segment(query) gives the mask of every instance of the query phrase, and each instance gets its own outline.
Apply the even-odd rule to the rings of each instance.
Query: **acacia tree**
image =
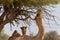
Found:
[[[28,18],[29,20],[36,20],[37,21],[37,24],[39,27],[40,25],[38,25],[40,23],[37,21],[37,18],[39,20],[41,19],[41,21],[42,21],[42,17],[41,16],[43,16],[43,18],[48,20],[54,20],[55,21],[55,19],[54,18],[56,17],[54,15],[50,14],[50,11],[48,10],[44,6],[48,5],[47,6],[50,6],[51,7],[52,4],[56,4],[59,3],[59,0],[0,0],[0,5],[3,6],[4,11],[0,17],[0,32],[4,28],[4,25],[6,25],[8,23],[12,24],[12,25],[15,25],[13,23],[14,20],[17,24],[20,24],[18,23],[19,20],[25,21],[23,22],[24,23],[24,22],[28,24],[30,23],[30,21],[28,21]],[[38,11],[37,12],[34,12],[34,10],[38,10],[39,9],[42,10],[44,13],[42,13],[43,15],[41,15],[41,13],[39,14]],[[34,18],[31,17],[31,15],[33,15],[36,14],[37,16]],[[51,16],[53,19],[51,19]],[[31,11],[28,10],[30,9]],[[40,17],[40,19],[39,18]],[[1,9],[1,8],[0,8]],[[37,17],[38,17],[38,18]],[[42,23],[42,22],[41,23]]]
[[[33,11],[28,11],[28,9],[34,10],[33,9],[36,9],[36,10],[41,8],[41,10],[43,10],[45,12],[44,14],[46,14],[46,15],[44,15],[46,17],[46,19],[50,19],[46,17],[47,16],[55,17],[47,12],[49,10],[46,10],[43,6],[48,5],[48,6],[52,6],[50,4],[57,4],[57,3],[60,3],[58,2],[59,0],[29,0],[27,1],[27,0],[0,0],[0,5],[3,6],[4,9],[4,11],[0,17],[0,32],[4,27],[5,24],[10,23],[14,25],[12,22],[12,21],[15,21],[17,23],[18,23],[17,20],[22,20],[22,21],[26,21],[26,19],[31,18],[32,19],[30,16],[30,15],[34,15],[29,13],[36,13],[37,14],[36,12],[33,12]],[[20,18],[17,18],[20,15],[21,17]],[[23,15],[25,18],[22,18]],[[4,21],[4,17],[6,17]],[[27,9],[25,10],[24,7]],[[25,13],[23,11],[25,11]],[[1,7],[0,7],[1,10]],[[23,6],[25,6],[23,7]],[[28,7],[28,8],[27,8]],[[23,8],[23,9],[22,8]]]

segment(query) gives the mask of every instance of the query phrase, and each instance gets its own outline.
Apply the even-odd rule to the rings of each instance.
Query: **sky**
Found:
[[[51,25],[51,27],[46,26],[45,29],[45,31],[49,30],[48,31],[54,30],[58,32],[57,33],[60,35],[60,4],[56,5],[56,8],[54,10],[54,12],[52,12],[57,18],[56,17],[57,21],[57,22],[59,25],[53,24],[55,25]]]
[[[45,32],[48,32],[53,30],[57,31],[57,32],[60,36],[60,25],[53,24],[54,25],[50,25],[52,26],[50,27],[45,24],[44,28]],[[6,33],[11,36],[11,34],[12,34],[14,30],[18,30],[18,34],[19,33],[22,35],[20,27],[16,27],[17,25],[14,27],[13,28],[12,32],[9,27],[10,27],[9,23],[7,24],[6,24],[3,30],[5,30],[5,34]],[[35,25],[34,21],[30,27],[31,32],[30,30],[30,32],[34,33],[35,36],[38,32],[38,29],[36,23]],[[56,7],[52,13],[57,16],[57,18],[60,18],[60,4],[56,5]],[[29,34],[29,29],[28,31],[29,27],[27,30],[28,30],[27,33],[28,36]],[[60,21],[57,19],[57,22],[60,24]],[[23,25],[18,25],[21,26]],[[33,26],[35,27],[32,27]]]

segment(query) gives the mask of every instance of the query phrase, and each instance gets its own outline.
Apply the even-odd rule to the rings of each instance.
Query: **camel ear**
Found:
[[[17,33],[16,29],[13,33]]]
[[[28,27],[20,27],[21,29],[25,28],[26,29]]]

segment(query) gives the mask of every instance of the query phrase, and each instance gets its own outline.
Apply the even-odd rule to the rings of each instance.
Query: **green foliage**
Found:
[[[1,31],[0,34],[0,40],[3,39],[4,40],[8,40],[9,35],[8,37],[8,35],[3,32],[5,31]]]
[[[39,6],[40,4],[40,6],[52,4],[56,4],[60,1],[58,0],[0,0],[0,4],[8,4],[12,2],[17,3],[19,3],[19,5],[23,5],[27,6],[31,5],[32,6]]]
[[[58,35],[56,31],[52,31],[50,32],[45,34],[44,40],[60,40],[60,36]]]

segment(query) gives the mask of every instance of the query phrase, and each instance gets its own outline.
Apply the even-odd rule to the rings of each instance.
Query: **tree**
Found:
[[[0,2],[0,6],[1,4],[4,8],[4,11],[2,15],[0,17],[0,26],[3,26],[8,23],[14,24],[12,23],[13,19],[16,23],[18,19],[19,20],[22,20],[23,21],[29,18],[33,19],[27,14],[28,13],[33,13],[35,12],[26,11],[28,10],[21,9],[22,6],[26,7],[26,6],[30,8],[28,9],[32,9],[37,7],[41,8],[39,7],[43,8],[41,9],[43,10],[47,13],[48,12],[44,10],[46,9],[42,7],[44,5],[49,5],[50,7],[50,4],[56,4],[60,1],[58,0],[43,0],[45,1],[40,0],[36,1],[37,0],[27,0],[29,1],[25,0],[1,0]],[[21,17],[21,15],[25,16],[25,18],[16,18],[20,15]],[[23,11],[28,12],[26,13],[23,13],[22,15],[22,10]],[[52,15],[48,13],[47,15],[49,16],[53,16]],[[3,27],[1,27],[0,29],[1,31]],[[4,19],[5,15],[6,17],[4,21]],[[34,6],[33,7],[33,8],[30,7]],[[37,9],[38,9],[39,8],[37,8]],[[12,15],[13,15],[13,16],[12,17]]]
[[[55,16],[49,13],[48,10],[46,8],[44,8],[45,5],[52,6],[51,4],[56,4],[59,3],[59,0],[1,0],[0,3],[3,7],[4,8],[4,11],[0,17],[0,32],[4,28],[4,25],[6,25],[7,23],[10,23],[10,24],[15,25],[13,23],[14,20],[16,23],[19,24],[19,22],[18,22],[20,19],[21,21],[25,21],[23,23],[25,22],[26,23],[29,25],[30,21],[28,21],[29,18],[30,20],[35,20],[36,21],[36,23],[40,29],[39,30],[41,30],[41,32],[39,31],[39,33],[41,33],[42,35],[39,34],[40,36],[38,36],[38,39],[40,36],[43,36],[44,33],[44,28],[43,28],[43,25],[42,25],[43,23],[42,23],[42,14],[43,14],[42,11],[44,12],[44,14],[47,14],[47,15],[43,15],[43,18],[47,19],[47,20],[51,20],[49,17],[52,17],[55,22]],[[33,18],[30,15],[36,14],[36,17],[35,18]],[[37,12],[34,12],[34,8],[35,10],[38,10]],[[31,11],[28,11],[30,9]],[[41,11],[38,13],[38,11]],[[41,22],[40,24],[39,22]],[[19,16],[21,16],[19,17]],[[24,16],[24,18],[23,17]],[[43,32],[42,31],[43,31]],[[42,39],[41,39],[42,40]]]
[[[45,40],[60,40],[59,36],[56,31],[51,31],[47,33],[46,32],[44,39]]]

